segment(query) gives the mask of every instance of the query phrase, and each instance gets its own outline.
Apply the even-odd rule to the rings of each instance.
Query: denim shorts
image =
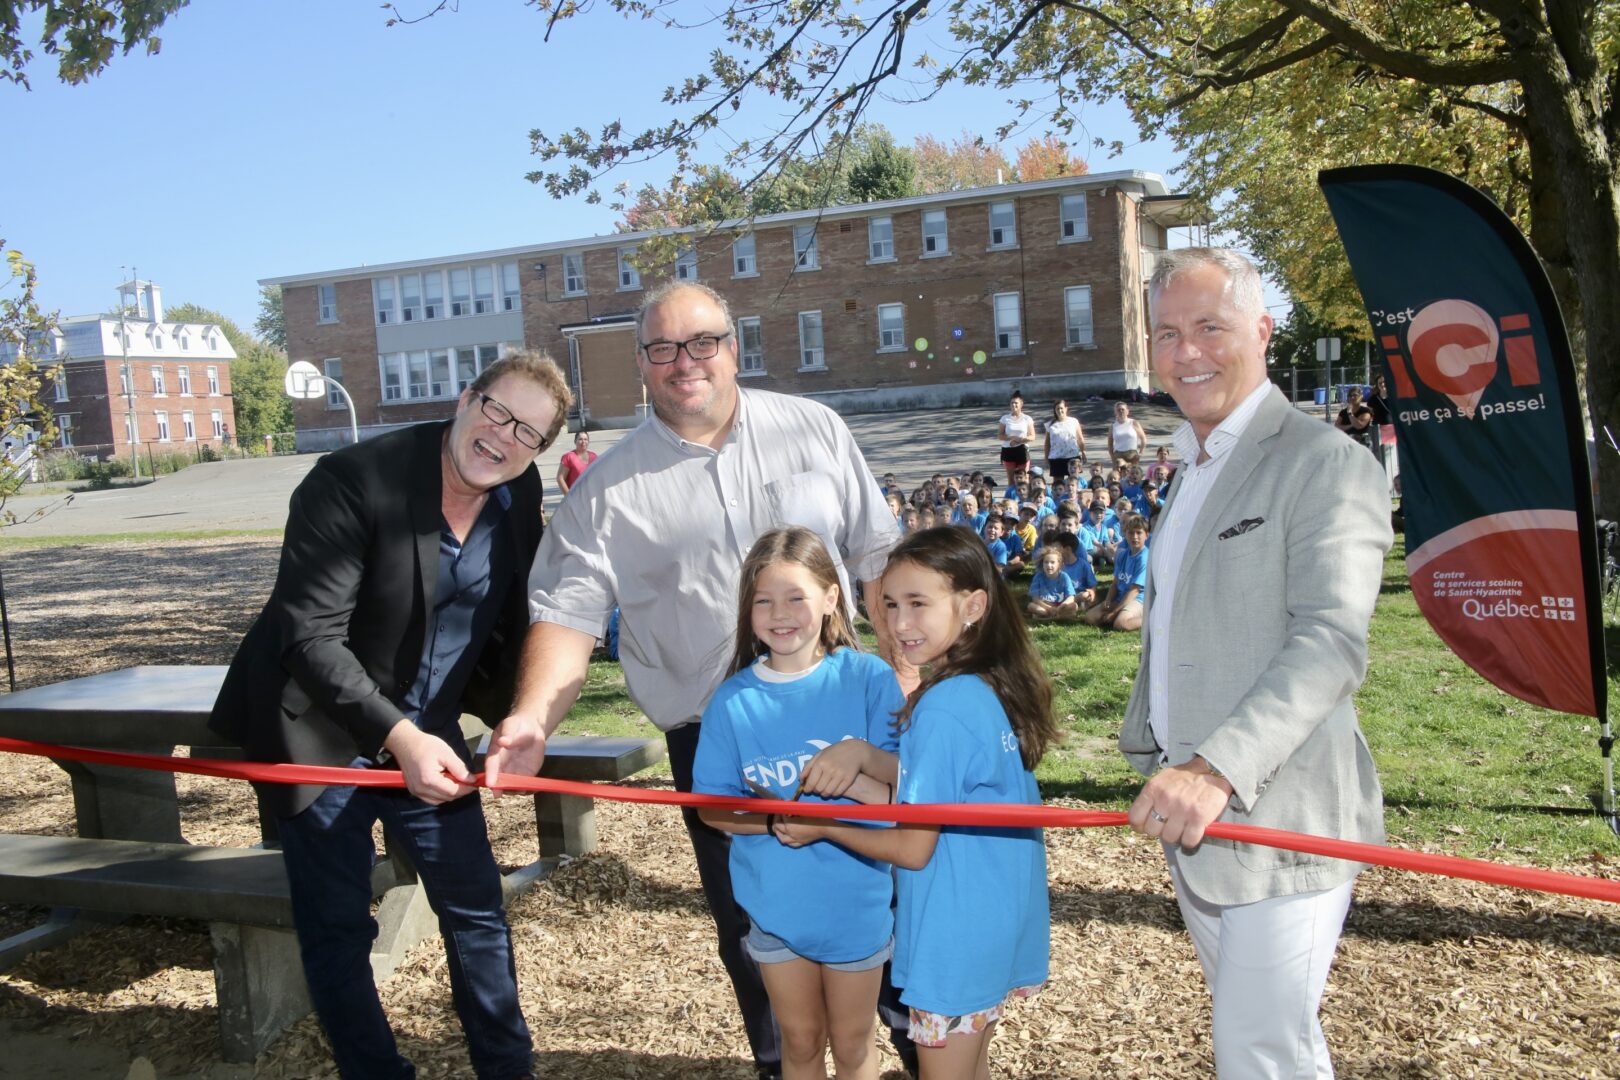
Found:
[[[794,959],[807,959],[794,952],[785,942],[760,928],[757,923],[751,923],[744,945],[750,957],[760,964],[782,963]],[[880,967],[891,958],[893,950],[893,937],[877,951],[867,958],[844,962],[823,963],[822,966],[835,971],[860,972]]]

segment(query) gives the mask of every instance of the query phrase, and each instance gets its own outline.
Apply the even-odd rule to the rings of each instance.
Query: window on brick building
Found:
[[[456,350],[456,382],[458,394],[468,388],[478,375],[477,353],[473,347],[463,347]]]
[[[424,351],[415,351],[406,354],[407,386],[407,397],[411,399],[423,399],[429,397],[428,382],[428,353]]]
[[[334,384],[341,384],[343,376],[343,363],[341,358],[328,358],[323,361],[323,371],[327,379],[326,388],[326,404],[328,409],[341,409],[345,407],[344,393]]]
[[[737,320],[739,338],[740,374],[764,374],[762,331],[761,320],[757,317],[745,317]]]
[[[686,281],[698,281],[698,266],[696,253],[694,247],[685,247],[678,251],[674,265],[674,275],[677,280]]]
[[[895,257],[892,217],[885,215],[868,218],[869,248],[869,261],[892,261]]]
[[[329,323],[337,321],[335,285],[317,285],[318,303],[318,321],[322,323]]]
[[[182,412],[182,429],[184,442],[192,442],[196,441],[195,417],[192,411],[187,410]]]
[[[433,320],[443,317],[444,311],[443,272],[435,270],[422,274],[423,286],[423,320]]]
[[[404,354],[396,354],[379,355],[379,369],[383,400],[385,403],[403,400],[403,370]]]
[[[438,398],[450,396],[450,354],[448,350],[434,350],[429,352],[429,397]]]
[[[224,435],[224,429],[223,412],[220,410],[214,410],[210,413],[213,436],[216,439],[223,439]]]
[[[1064,294],[1066,333],[1066,344],[1070,346],[1088,346],[1093,344],[1093,331],[1091,297],[1091,288],[1087,286],[1066,287]]]
[[[56,415],[55,419],[58,431],[58,445],[64,447],[72,447],[74,443],[74,432],[75,414],[64,413]]]
[[[376,322],[379,326],[395,322],[395,296],[394,279],[390,278],[378,278],[373,280]]]
[[[923,256],[944,255],[949,253],[947,227],[947,215],[944,209],[925,211],[922,216]]]
[[[507,262],[500,265],[501,281],[501,294],[502,310],[509,312],[518,310],[520,305],[520,281],[518,264],[514,262]]]
[[[177,377],[178,391],[181,396],[191,396],[192,390],[189,366],[182,365],[177,368]]]
[[[996,293],[993,300],[994,309],[996,353],[1022,352],[1023,344],[1021,327],[1020,294],[1016,292]]]
[[[420,317],[421,305],[421,278],[419,274],[401,275],[400,282],[400,316],[402,323],[415,321]]]
[[[905,348],[904,308],[902,304],[881,304],[877,307],[878,337],[878,351],[899,351]]]
[[[208,392],[210,396],[218,396],[220,392],[219,369],[213,366],[206,367],[206,377],[208,388]]]
[[[495,295],[494,272],[490,265],[473,267],[474,314],[489,314],[495,312]]]
[[[131,373],[127,365],[121,366],[119,375],[120,383],[120,394],[127,398],[131,392]]]
[[[153,413],[157,432],[157,441],[166,443],[171,441],[168,413],[164,410]]]
[[[124,418],[125,422],[126,436],[126,441],[133,447],[136,441],[136,424],[133,415],[126,413]]]
[[[989,219],[990,233],[989,246],[993,248],[1008,248],[1017,246],[1016,217],[1015,203],[1009,200],[989,203]]]
[[[66,372],[62,371],[57,378],[53,380],[54,388],[54,401],[59,403],[69,401],[69,393]]]
[[[756,234],[749,233],[736,238],[732,243],[733,266],[733,277],[757,276],[758,272],[756,257]]]
[[[819,269],[819,253],[817,243],[816,228],[814,224],[795,226],[793,230],[794,266],[795,270],[812,270]]]
[[[465,267],[450,270],[450,317],[463,317],[472,313],[471,298],[471,271]]]
[[[821,370],[825,368],[825,355],[823,334],[822,314],[819,310],[799,313],[798,320],[801,355],[800,370]]]
[[[584,257],[582,253],[572,253],[563,255],[563,291],[566,296],[584,295],[587,291],[584,264]]]
[[[161,366],[154,365],[151,369],[152,391],[154,396],[166,396],[166,387],[164,371]]]
[[[1084,192],[1061,196],[1060,208],[1060,240],[1086,240],[1089,236],[1086,208],[1086,196]]]
[[[633,247],[619,248],[617,252],[618,270],[618,290],[638,290],[641,286],[639,270],[632,260],[637,250]]]

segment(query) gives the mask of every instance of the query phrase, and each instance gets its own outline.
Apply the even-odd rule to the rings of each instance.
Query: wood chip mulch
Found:
[[[1321,1013],[1341,1078],[1620,1077],[1620,912],[1612,905],[1375,868],[1362,877]],[[601,845],[519,899],[510,910],[525,1015],[536,1037],[538,1074],[587,1080],[748,1080],[747,1051],[679,819],[667,808],[599,802]],[[1158,846],[1117,830],[1052,830],[1048,835],[1053,914],[1051,982],[1039,997],[1012,1005],[991,1049],[995,1077],[1211,1077],[1208,995],[1180,922]],[[76,1053],[101,1052],[78,1076],[321,1078],[335,1076],[317,1024],[309,1018],[290,1029],[251,1069],[218,1064],[210,945],[202,924],[139,918],[98,929],[0,972],[0,1032],[25,1033],[0,1052],[0,1077],[61,1076]],[[4,578],[23,686],[139,663],[223,663],[270,587],[277,542],[215,540],[24,552],[5,555]],[[402,1045],[425,1080],[471,1075],[449,996],[443,949],[432,940],[418,947],[381,993]],[[0,755],[0,831],[67,834],[74,821],[66,777],[46,760]],[[229,781],[181,776],[179,786],[188,840],[245,846],[258,838],[246,787]],[[527,799],[486,799],[492,838],[501,861],[513,867],[534,858],[533,819]],[[0,906],[0,935],[39,922],[39,910]],[[881,1047],[886,1080],[903,1076],[891,1051]]]

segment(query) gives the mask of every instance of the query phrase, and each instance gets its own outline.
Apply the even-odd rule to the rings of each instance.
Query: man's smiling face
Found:
[[[1153,299],[1153,368],[1162,386],[1168,390],[1202,442],[1265,378],[1265,353],[1273,322],[1265,312],[1245,312],[1233,302],[1228,275],[1220,266],[1205,264],[1182,270]]]

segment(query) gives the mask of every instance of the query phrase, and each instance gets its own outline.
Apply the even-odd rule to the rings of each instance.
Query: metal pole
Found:
[[[1599,743],[1604,768],[1603,814],[1612,832],[1620,836],[1620,820],[1616,813],[1616,795],[1612,754],[1612,749],[1615,741],[1608,718],[1606,715],[1602,723]]]
[[[16,685],[12,645],[9,627],[9,619],[6,607],[3,580],[3,574],[0,574],[0,630],[3,630],[4,646],[9,688],[11,692],[16,692]]]
[[[128,337],[126,323],[126,307],[122,290],[119,294],[120,335],[122,358],[122,373],[126,397],[128,429],[133,475],[135,480],[140,480],[138,427],[133,380],[133,374],[129,361]],[[129,280],[132,282],[138,279],[138,268],[131,273]]]

